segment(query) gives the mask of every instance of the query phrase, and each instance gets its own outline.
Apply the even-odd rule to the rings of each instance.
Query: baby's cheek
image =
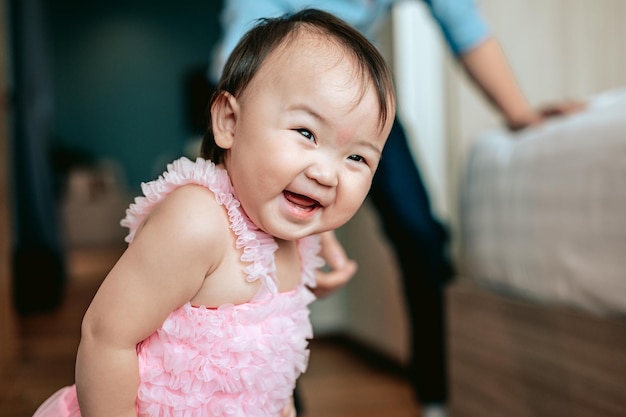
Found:
[[[338,200],[338,204],[344,217],[347,217],[346,221],[353,216],[354,216],[363,203],[368,193],[369,189],[369,184],[367,185],[353,186],[346,192],[339,196]]]

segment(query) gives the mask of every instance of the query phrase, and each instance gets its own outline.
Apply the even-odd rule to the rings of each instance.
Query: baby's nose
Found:
[[[338,185],[337,166],[336,162],[329,158],[321,158],[309,166],[306,171],[307,177],[317,182],[321,185],[329,187],[334,187]]]

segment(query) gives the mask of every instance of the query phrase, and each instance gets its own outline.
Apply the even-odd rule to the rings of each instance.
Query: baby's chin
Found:
[[[311,236],[320,234],[328,230],[327,228],[307,227],[294,227],[293,228],[285,227],[280,228],[278,227],[275,228],[271,227],[261,229],[266,233],[272,236],[277,240],[286,241],[295,241]],[[281,230],[274,230],[279,229]]]
[[[291,233],[283,231],[281,232],[271,233],[266,230],[263,231],[274,237],[274,239],[282,241],[295,241],[314,235],[321,233],[319,232],[291,232]]]
[[[327,213],[319,212],[315,219],[300,220],[293,218],[286,218],[282,216],[259,218],[257,222],[253,221],[262,231],[278,240],[289,241],[294,241],[311,236],[321,234],[325,232],[335,230],[346,224],[352,216],[348,216],[348,212],[343,212],[339,214],[336,213],[329,217]]]

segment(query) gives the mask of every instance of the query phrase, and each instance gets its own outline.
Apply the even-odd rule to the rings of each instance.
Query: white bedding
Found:
[[[501,130],[490,131],[480,137],[470,151],[461,189],[462,272],[482,285],[540,302],[561,304],[609,315],[626,316],[626,88],[595,96],[586,111],[569,117],[551,120],[540,127],[514,134]]]

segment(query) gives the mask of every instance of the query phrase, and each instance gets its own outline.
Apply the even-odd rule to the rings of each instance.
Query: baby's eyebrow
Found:
[[[351,141],[352,149],[357,148],[366,148],[372,151],[379,157],[382,155],[382,149],[373,142],[375,141],[370,140],[366,137],[354,137]]]
[[[382,154],[382,149],[379,149],[375,144],[370,141],[366,140],[359,140],[354,143],[357,145],[364,146],[374,151],[377,155],[381,156]]]
[[[291,105],[286,109],[289,111],[299,111],[307,113],[313,117],[321,122],[326,122],[326,118],[320,114],[309,105],[305,103],[297,103],[292,105]]]

